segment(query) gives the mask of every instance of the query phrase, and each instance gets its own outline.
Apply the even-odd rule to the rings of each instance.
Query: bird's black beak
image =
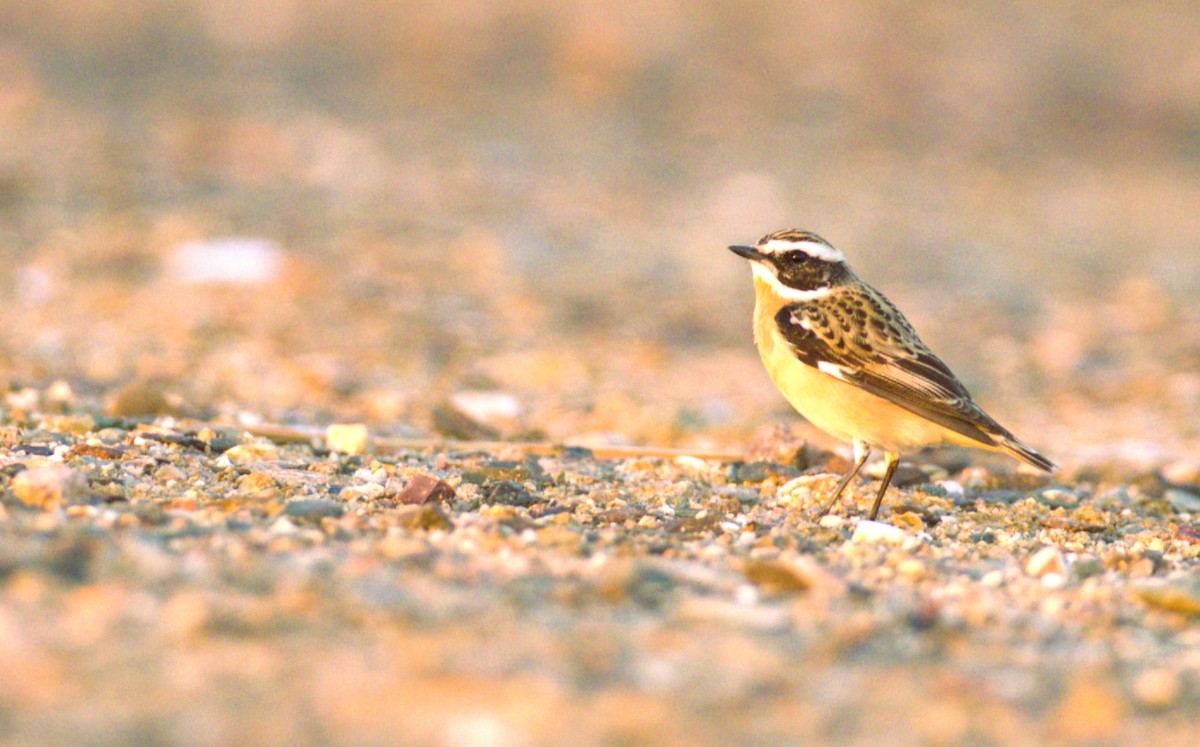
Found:
[[[733,252],[739,256],[752,261],[760,260],[764,257],[755,247],[735,245],[727,247]]]

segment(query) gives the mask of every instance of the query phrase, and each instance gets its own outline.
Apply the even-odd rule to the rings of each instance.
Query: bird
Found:
[[[841,251],[813,232],[791,229],[767,234],[753,246],[735,245],[728,249],[751,263],[755,288],[754,341],[770,377],[789,403],[812,424],[835,438],[853,444],[854,462],[848,473],[841,478],[819,516],[830,512],[875,448],[884,451],[886,468],[868,518],[875,521],[903,450],[951,444],[1006,454],[1044,471],[1053,472],[1056,465],[1017,438],[982,409],[947,365],[929,349],[900,310],[884,295],[854,274]]]

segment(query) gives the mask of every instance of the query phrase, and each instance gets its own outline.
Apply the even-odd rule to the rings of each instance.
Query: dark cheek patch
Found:
[[[819,267],[815,267],[808,263],[798,265],[786,265],[778,268],[778,276],[783,283],[789,287],[801,290],[812,290],[829,285],[828,279]]]

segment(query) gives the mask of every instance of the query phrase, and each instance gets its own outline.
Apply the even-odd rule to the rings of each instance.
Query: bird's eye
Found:
[[[809,257],[808,254],[800,250],[793,250],[784,253],[781,258],[785,264],[794,265],[799,265],[806,261]]]

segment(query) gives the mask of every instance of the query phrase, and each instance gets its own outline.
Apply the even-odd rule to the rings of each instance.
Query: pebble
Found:
[[[274,461],[279,459],[279,449],[274,443],[263,441],[237,445],[225,451],[222,457],[237,465],[247,465],[265,461]]]
[[[519,483],[511,480],[489,481],[482,486],[483,500],[488,503],[522,507],[527,507],[537,503],[540,499]]]
[[[269,240],[260,238],[229,237],[186,242],[175,246],[166,260],[166,273],[169,278],[189,284],[204,285],[259,285],[274,281],[283,270],[284,258],[282,247]]]
[[[1162,584],[1148,584],[1138,588],[1138,594],[1142,600],[1153,607],[1190,616],[1200,616],[1200,584],[1192,581],[1179,581]]]
[[[1200,461],[1187,461],[1182,460],[1169,463],[1161,468],[1161,474],[1164,480],[1173,485],[1200,485]]]
[[[344,501],[357,499],[374,500],[383,496],[386,490],[385,486],[374,482],[367,482],[360,485],[351,486],[343,489],[338,493],[338,497]]]
[[[369,443],[369,430],[364,424],[332,424],[326,429],[325,440],[326,445],[330,450],[340,453],[350,455],[360,455],[366,453]]]
[[[904,530],[886,523],[868,520],[860,520],[857,525],[851,538],[851,542],[862,544],[883,544],[900,545],[907,539],[908,535]]]
[[[236,485],[239,493],[248,496],[262,499],[272,497],[277,493],[278,483],[272,475],[256,471],[243,475],[237,479]]]
[[[746,564],[743,572],[748,580],[766,593],[778,595],[794,594],[812,589],[816,582],[814,578],[816,565],[785,562],[776,560],[752,560]]]
[[[64,466],[49,466],[25,469],[12,478],[9,489],[18,500],[26,506],[46,510],[52,510],[68,502],[76,502],[87,495],[87,480],[81,473]]]
[[[901,508],[894,512],[891,518],[893,525],[905,531],[914,533],[922,531],[925,527],[923,520],[914,512],[905,510]]]
[[[478,420],[469,413],[463,410],[452,400],[447,400],[434,407],[431,413],[435,429],[442,435],[451,438],[468,441],[484,440],[489,441],[499,439],[500,431],[488,424]]]
[[[271,524],[270,531],[275,534],[287,535],[296,533],[298,528],[287,516],[281,516]]]
[[[1057,547],[1047,546],[1037,551],[1026,560],[1025,570],[1028,575],[1040,578],[1053,574],[1063,576],[1066,572],[1066,561],[1062,553]]]
[[[138,380],[130,383],[119,389],[109,398],[106,409],[107,414],[114,417],[143,418],[172,413],[173,409],[161,386],[153,382]]]
[[[395,517],[397,525],[405,528],[412,529],[432,530],[439,529],[448,531],[453,528],[453,524],[448,514],[437,503],[427,503],[415,506],[401,507]]]
[[[1191,513],[1200,512],[1200,496],[1192,492],[1176,488],[1168,488],[1163,495],[1164,499],[1178,512],[1184,512]]]
[[[454,499],[456,492],[452,486],[440,479],[424,474],[413,474],[408,483],[396,496],[396,500],[401,504],[446,503]]]
[[[513,425],[523,414],[522,405],[516,397],[508,392],[485,390],[465,390],[453,393],[449,400],[452,405],[476,421],[500,428]]]
[[[952,480],[944,480],[936,482],[936,484],[943,488],[949,496],[960,497],[965,493],[963,485],[959,482]]]
[[[341,517],[345,511],[344,505],[336,501],[320,498],[313,499],[298,499],[292,500],[285,504],[284,513],[289,516],[299,519],[316,520],[328,517]]]

